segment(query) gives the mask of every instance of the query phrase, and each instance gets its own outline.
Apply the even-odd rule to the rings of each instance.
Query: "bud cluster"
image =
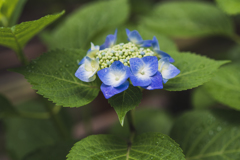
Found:
[[[96,58],[100,59],[99,60],[99,65],[101,70],[102,69],[112,66],[110,65],[115,61],[120,61],[126,66],[130,66],[129,58],[141,58],[147,56],[154,56],[155,54],[151,49],[147,48],[148,49],[142,48],[140,48],[135,44],[131,42],[129,42],[125,44],[123,43],[121,43],[110,48],[107,48],[96,53]]]

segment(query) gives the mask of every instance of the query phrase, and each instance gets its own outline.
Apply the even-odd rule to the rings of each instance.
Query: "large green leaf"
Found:
[[[113,1],[109,1],[95,2],[85,6],[85,7],[78,10],[66,18],[66,20],[56,28],[53,32],[49,34],[45,34],[42,36],[45,42],[52,48],[59,48],[59,47],[83,49],[90,48],[90,41],[92,41],[92,38],[105,29],[116,27],[126,21],[128,17],[129,11],[129,6],[127,0],[115,0]],[[113,29],[112,34],[115,33]]]
[[[64,14],[64,11],[60,13],[55,15],[48,15],[44,17],[34,21],[24,22],[18,25],[11,27],[4,27],[0,28],[0,45],[2,45],[8,47],[12,49],[16,52],[19,58],[23,48],[30,39],[42,30],[48,25],[57,19],[62,15]]]
[[[148,16],[143,19],[141,23],[152,30],[156,30],[162,34],[175,37],[195,37],[211,35],[226,35],[228,36],[234,34],[233,24],[230,18],[226,15],[219,9],[215,6],[209,3],[205,2],[169,2],[167,3],[162,3],[155,7],[153,11]]]
[[[54,145],[48,146],[46,146],[35,151],[24,157],[23,160],[66,160],[66,156],[69,152],[73,146],[75,142],[71,141],[66,141],[59,143],[58,143]]]
[[[219,69],[218,73],[217,71],[215,78],[214,76],[213,79],[204,85],[206,87],[205,88],[215,100],[235,109],[240,110],[240,64],[238,63],[234,64],[231,64],[223,67]]]
[[[137,87],[133,87],[131,84],[128,89],[123,92],[119,94],[115,95],[108,100],[108,101],[110,104],[115,110],[118,116],[120,122],[123,127],[124,121],[125,115],[126,115],[128,111],[133,109],[139,105],[141,101],[142,97],[142,93],[141,90]]]
[[[240,1],[238,0],[215,0],[220,8],[226,12],[228,14],[233,15],[240,14]]]
[[[177,143],[179,143],[183,151],[186,156],[186,160],[235,160],[239,159],[240,155],[240,143],[238,143],[240,140],[240,113],[232,110],[223,110],[201,111],[199,110],[186,113],[178,119],[174,125],[170,135]]]
[[[12,118],[5,118],[4,120],[6,139],[6,148],[10,154],[12,158],[18,160],[25,156],[27,154],[39,148],[43,147],[47,145],[52,145],[59,141],[62,141],[62,138],[58,132],[50,119],[34,119],[20,118],[16,118],[10,117]],[[39,101],[31,101],[20,105],[15,108],[17,108],[19,112],[36,112],[41,113],[45,112],[44,105],[47,105]]]
[[[201,86],[193,90],[193,93],[191,94],[192,98],[191,96],[192,104],[193,108],[198,109],[205,109],[210,107],[216,103],[216,102],[208,93],[204,88],[205,87]]]
[[[57,104],[62,106],[69,107],[79,107],[87,104],[91,102],[98,94],[100,88],[98,83],[100,79],[97,79],[93,82],[87,83],[82,81],[75,77],[75,73],[78,68],[78,62],[83,58],[87,51],[80,50],[70,49],[68,50],[55,50],[44,54],[38,59],[34,61],[29,65],[25,67],[18,68],[13,70],[24,75],[27,80],[31,83],[34,89],[38,90],[37,94],[38,93],[42,95]]]
[[[17,110],[13,107],[9,100],[2,95],[0,93],[0,118],[2,118],[9,115],[15,115],[17,114]]]
[[[177,143],[175,143],[172,139],[165,135],[160,133],[144,133],[146,134],[136,135],[134,138],[132,143],[130,143],[112,135],[93,135],[86,138],[76,143],[70,152],[67,156],[67,160],[88,160],[92,159],[101,160],[111,160],[115,159],[120,160],[158,160],[162,159],[175,160],[183,160],[185,159],[180,148]]]
[[[18,18],[21,14],[22,9],[27,0],[1,0],[0,4],[1,8],[0,19],[4,26],[6,27],[15,25]]]
[[[136,130],[138,134],[148,132],[159,132],[168,135],[172,126],[173,122],[173,118],[171,117],[169,113],[163,110],[155,109],[139,109],[134,112],[134,122]],[[130,133],[129,130],[129,126],[126,118],[126,124],[122,127],[118,122],[110,129],[110,133],[121,137],[126,138],[128,137]]]
[[[164,85],[164,89],[171,91],[179,91],[184,90],[191,89],[200,85],[201,85],[206,82],[209,81],[212,76],[213,72],[217,70],[220,66],[228,62],[229,61],[216,61],[199,55],[187,53],[172,53],[170,54],[175,60],[176,61],[172,64],[174,65],[181,71],[179,75],[178,75],[172,79],[171,79]]]

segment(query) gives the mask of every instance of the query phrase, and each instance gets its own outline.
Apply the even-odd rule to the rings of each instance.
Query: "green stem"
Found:
[[[54,111],[50,105],[46,104],[47,105],[44,105],[46,109],[50,115],[52,120],[55,127],[59,132],[59,134],[60,134],[62,138],[67,139],[68,137],[68,132],[64,124],[59,115],[60,114],[54,114]]]
[[[22,64],[27,65],[29,64],[29,62],[26,57],[22,49],[20,49],[18,53],[18,56]]]
[[[133,141],[133,139],[135,135],[136,130],[134,125],[133,114],[133,110],[129,111],[127,114],[127,118],[130,132],[130,136],[129,143],[132,143]]]

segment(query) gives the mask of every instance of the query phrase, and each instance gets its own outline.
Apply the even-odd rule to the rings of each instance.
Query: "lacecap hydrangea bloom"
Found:
[[[173,65],[174,59],[170,55],[165,52],[160,50],[157,38],[154,36],[152,40],[143,40],[137,30],[131,31],[126,28],[126,31],[129,42],[125,44],[124,43],[116,44],[117,34],[117,29],[114,35],[108,35],[104,43],[100,46],[96,46],[91,42],[91,47],[88,51],[85,57],[80,61],[78,69],[74,75],[82,81],[87,82],[91,82],[95,80],[97,75],[103,83],[100,88],[104,95],[106,99],[108,99],[113,96],[126,90],[130,85],[141,87],[148,90],[161,89],[163,88],[163,83],[166,83],[169,79],[173,78],[180,73],[180,70]]]

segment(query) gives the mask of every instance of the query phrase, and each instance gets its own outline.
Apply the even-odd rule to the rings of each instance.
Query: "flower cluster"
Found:
[[[113,96],[117,94],[122,92],[128,88],[130,83],[134,86],[138,86],[148,90],[161,89],[163,88],[163,84],[180,73],[180,70],[173,65],[174,59],[168,54],[160,50],[157,38],[154,36],[152,40],[143,40],[137,30],[131,31],[130,32],[127,28],[126,31],[129,42],[125,44],[124,43],[116,44],[117,34],[117,29],[114,35],[109,35],[107,36],[104,44],[100,46],[95,46],[91,42],[91,47],[88,51],[86,56],[79,63],[80,67],[78,69],[75,74],[76,77],[85,82],[90,82],[95,80],[97,75],[103,83],[100,88],[104,95],[106,99],[108,99]]]

